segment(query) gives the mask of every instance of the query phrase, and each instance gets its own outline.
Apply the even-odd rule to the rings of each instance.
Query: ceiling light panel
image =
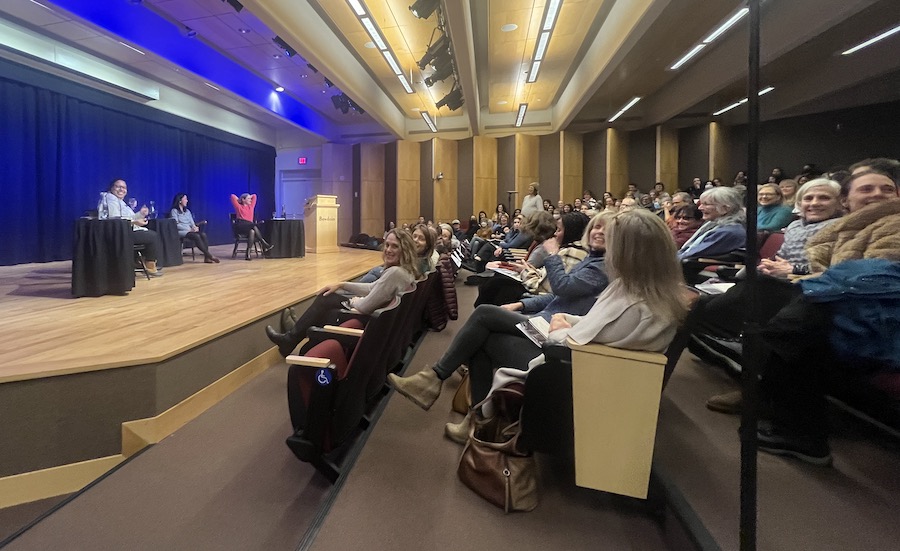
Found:
[[[842,55],[850,55],[860,50],[887,38],[899,32],[900,32],[900,24],[875,36],[847,50],[842,52]]]
[[[742,7],[729,15],[727,18],[708,32],[701,42],[697,43],[668,68],[671,70],[677,70],[686,64],[704,50],[706,46],[710,45],[723,36],[730,30],[736,26],[749,12],[748,7]]]
[[[607,121],[611,123],[616,121],[620,117],[627,111],[640,101],[641,97],[634,97],[627,103],[615,114]]]
[[[409,81],[405,76],[397,57],[385,39],[381,30],[376,23],[363,0],[347,0],[347,3],[355,16],[387,63],[393,73],[398,79],[403,89],[406,94],[412,94],[414,91]]]
[[[545,109],[566,85],[568,77],[583,45],[595,38],[590,32],[596,20],[608,7],[608,2],[578,0],[518,2],[495,1],[486,2],[487,20],[485,27],[487,35],[487,65],[490,69],[487,79],[487,98],[482,105],[492,114],[508,113],[514,116],[520,103],[529,103],[531,109]],[[553,29],[542,39],[545,25]],[[517,26],[515,30],[503,31],[513,25]],[[498,104],[501,99],[509,102],[504,105]],[[544,98],[544,103],[537,103],[537,98]]]

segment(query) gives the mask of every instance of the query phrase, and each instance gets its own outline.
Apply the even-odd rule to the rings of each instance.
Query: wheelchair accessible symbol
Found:
[[[333,375],[330,369],[324,368],[320,368],[316,374],[316,379],[317,383],[321,386],[327,386],[331,383]]]

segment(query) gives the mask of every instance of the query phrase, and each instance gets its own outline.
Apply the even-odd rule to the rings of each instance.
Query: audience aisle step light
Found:
[[[440,0],[418,0],[408,8],[417,18],[424,19],[428,19],[436,10],[440,4]]]

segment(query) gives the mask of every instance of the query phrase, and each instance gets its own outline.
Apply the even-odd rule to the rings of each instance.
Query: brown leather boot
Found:
[[[389,374],[388,379],[389,383],[401,394],[426,411],[434,404],[441,392],[442,381],[434,370],[429,365],[423,370],[409,377],[400,377],[395,374]]]

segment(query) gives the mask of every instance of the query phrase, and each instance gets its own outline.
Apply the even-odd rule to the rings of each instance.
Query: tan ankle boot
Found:
[[[743,398],[741,389],[719,395],[713,396],[708,399],[706,403],[706,407],[713,411],[729,414],[741,414],[743,407]]]
[[[163,275],[159,271],[157,267],[157,262],[154,260],[145,260],[144,263],[146,267],[149,274],[153,277],[157,277]]]
[[[400,377],[394,374],[389,374],[388,379],[389,383],[401,394],[426,411],[432,406],[440,394],[441,391],[442,381],[434,370],[427,366],[426,368],[418,373],[408,377]]]
[[[475,415],[471,409],[469,411],[461,422],[457,424],[451,423],[447,423],[445,426],[445,436],[452,441],[459,444],[464,444],[467,442],[475,417]]]

